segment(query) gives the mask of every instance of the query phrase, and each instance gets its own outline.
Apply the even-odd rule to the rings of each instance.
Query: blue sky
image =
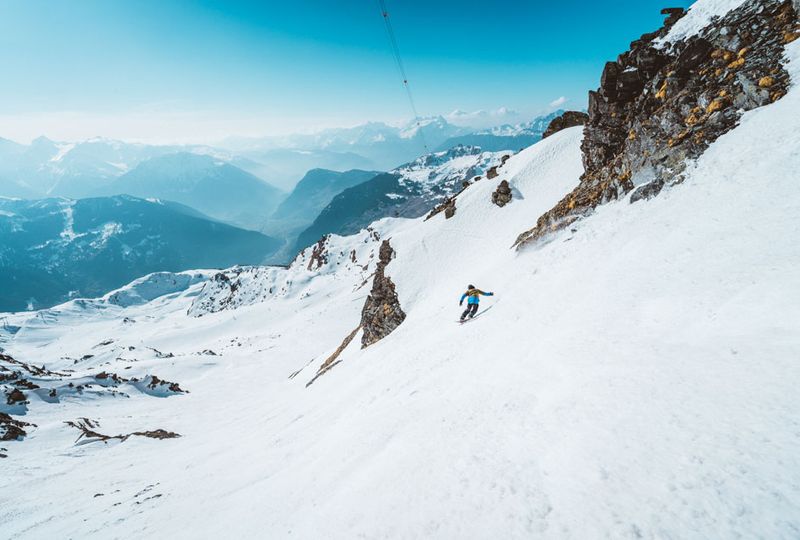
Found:
[[[134,140],[211,142],[232,134],[275,134],[351,125],[370,120],[398,122],[411,116],[388,45],[377,0],[256,1],[186,0],[3,0],[0,4],[0,63],[4,72],[0,93],[0,136],[25,140],[42,133],[55,138],[74,139],[99,135]],[[597,86],[603,63],[627,48],[629,41],[661,25],[660,2],[625,0],[602,2],[562,1],[450,1],[386,0],[420,115],[502,110],[493,114],[461,116],[462,122],[486,123],[522,119],[545,111],[556,98],[566,98],[566,107],[585,108],[587,90]],[[687,8],[691,0],[670,3]]]

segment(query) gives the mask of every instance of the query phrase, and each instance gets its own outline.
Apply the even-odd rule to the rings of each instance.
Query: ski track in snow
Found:
[[[116,305],[71,303],[40,316],[21,314],[6,317],[23,328],[1,344],[18,359],[60,370],[74,366],[61,356],[97,355],[85,364],[125,375],[151,373],[180,384],[191,393],[162,399],[132,393],[129,398],[72,398],[53,405],[34,401],[24,419],[38,425],[23,443],[2,443],[10,457],[0,461],[0,525],[9,538],[83,537],[455,538],[797,538],[800,530],[800,367],[797,362],[800,345],[800,207],[795,174],[800,168],[800,94],[796,83],[781,101],[744,114],[739,127],[718,139],[690,170],[685,181],[648,202],[608,204],[547,242],[518,252],[508,249],[516,237],[579,182],[581,128],[562,131],[512,157],[493,181],[480,180],[460,195],[453,219],[384,220],[377,226],[397,253],[385,270],[395,283],[407,319],[393,334],[363,351],[357,338],[341,353],[341,364],[306,388],[319,365],[357,325],[368,286],[354,291],[355,274],[325,274],[322,285],[298,270],[286,295],[197,318],[186,315],[204,284],[187,279],[164,296]],[[75,445],[76,432],[61,422],[84,416],[100,420],[104,434],[161,428],[181,433],[181,438],[161,441],[133,438],[123,443]],[[497,294],[481,303],[492,310],[466,329],[450,322],[462,312],[457,301],[467,282]],[[505,178],[521,196],[502,209],[490,204],[490,193]],[[800,79],[800,39],[787,47],[793,81]],[[175,354],[161,359],[146,347]]]

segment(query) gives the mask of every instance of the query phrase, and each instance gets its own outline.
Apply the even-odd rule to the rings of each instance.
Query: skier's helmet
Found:
[[[475,288],[474,285],[470,284],[471,285],[468,285],[467,289],[470,290]]]

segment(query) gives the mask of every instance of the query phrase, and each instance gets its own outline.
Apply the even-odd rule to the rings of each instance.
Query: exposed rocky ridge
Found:
[[[95,430],[99,428],[99,423],[84,417],[74,421],[66,421],[65,424],[78,430],[80,433],[75,443],[84,438],[87,442],[102,442],[106,443],[112,440],[117,440],[120,442],[124,442],[132,436],[136,436],[161,440],[165,439],[178,438],[179,434],[161,429],[133,432],[122,435],[105,435]]]
[[[375,267],[382,234],[375,228],[368,227],[357,234],[345,237],[334,235],[325,235],[314,244],[300,251],[288,266],[261,266],[235,267],[219,272],[207,281],[188,310],[188,314],[196,317],[266,301],[272,298],[298,296],[305,299],[315,289],[309,278],[321,277],[339,281],[344,287],[355,289],[366,286]]]
[[[10,415],[0,412],[0,441],[14,441],[23,439],[28,435],[24,428],[31,426],[33,424],[14,419]],[[6,456],[0,453],[0,457],[6,457]]]
[[[581,125],[585,125],[588,121],[589,117],[587,113],[579,111],[565,111],[563,114],[553,119],[548,126],[542,135],[543,139],[557,132],[567,128]]]
[[[385,273],[385,269],[392,259],[394,252],[388,240],[384,240],[379,250],[379,261],[375,273],[372,289],[362,310],[361,325],[363,330],[362,341],[362,349],[378,341],[388,335],[402,323],[406,316],[400,306],[394,283]]]
[[[431,218],[440,213],[443,212],[445,213],[445,218],[448,219],[454,216],[456,211],[456,195],[449,197],[444,201],[433,208],[425,218],[426,221]]]
[[[632,201],[657,195],[664,186],[681,182],[687,161],[698,157],[717,138],[734,127],[743,112],[775,101],[785,94],[790,79],[781,62],[785,44],[799,37],[797,12],[789,0],[751,0],[708,25],[700,34],[662,47],[653,40],[666,36],[669,29],[679,18],[677,9],[662,10],[669,16],[660,30],[642,36],[614,62],[608,62],[602,74],[600,89],[589,93],[589,121],[585,128],[582,146],[584,170],[579,186],[538,219],[535,227],[519,235],[516,246],[536,240],[549,232],[563,228],[591,212],[597,205],[621,198],[633,190]]]
[[[311,247],[311,254],[308,261],[307,270],[312,271],[312,270],[322,268],[327,262],[327,254],[326,245],[331,235],[324,235],[318,242]]]
[[[341,354],[351,343],[361,328],[359,324],[351,333],[346,336],[338,348],[321,364],[313,378],[305,385],[307,387],[314,383],[318,378],[328,372],[341,361],[337,359]]]
[[[452,217],[456,214],[456,198],[474,183],[481,180],[482,176],[475,176],[472,181],[467,180],[463,180],[461,190],[448,197],[442,202],[433,207],[425,219],[426,221],[438,214],[444,212],[446,220]],[[512,156],[509,154],[502,155],[498,164],[491,167],[486,171],[486,175],[487,179],[493,179],[499,176],[499,169],[503,167],[507,160]],[[511,190],[506,181],[505,186],[508,190],[507,202],[511,201]]]
[[[33,403],[55,404],[84,397],[93,400],[120,396],[129,397],[128,392],[132,389],[149,396],[164,397],[188,393],[177,383],[164,380],[152,374],[136,377],[123,377],[115,373],[105,370],[98,373],[94,367],[81,367],[77,365],[96,357],[95,354],[87,354],[73,362],[77,369],[54,371],[18,360],[8,354],[0,353],[0,422],[0,441],[22,441],[27,435],[26,428],[36,425],[16,419],[13,415],[26,415]],[[124,440],[133,435],[155,438],[169,438],[178,435],[162,430],[156,430],[109,437],[97,435],[96,439],[101,440],[117,439]],[[129,364],[138,360],[119,356],[122,351],[118,346],[106,350],[105,358],[115,357],[117,361]],[[157,358],[174,358],[172,353],[164,353],[152,348],[146,348]],[[99,344],[95,348],[107,348],[113,344],[113,339]],[[123,349],[128,352],[136,350],[136,346],[129,346]],[[87,427],[97,427],[87,423]]]

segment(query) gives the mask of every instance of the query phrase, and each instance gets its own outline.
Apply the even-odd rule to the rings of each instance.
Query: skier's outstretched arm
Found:
[[[467,293],[464,293],[461,298],[459,302],[459,305],[462,305],[465,298],[468,296]]]

